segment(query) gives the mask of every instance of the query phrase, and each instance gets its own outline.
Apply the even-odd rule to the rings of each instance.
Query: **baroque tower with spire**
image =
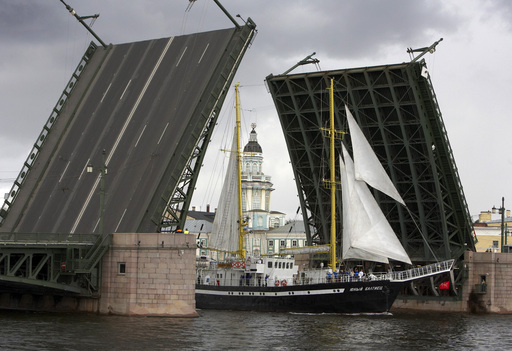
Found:
[[[271,177],[264,174],[262,169],[263,159],[262,149],[257,140],[256,124],[252,123],[249,141],[245,146],[243,150],[242,165],[242,202],[243,216],[248,220],[248,229],[265,231],[270,228],[282,226],[284,221],[284,214],[278,213],[270,212],[271,193],[274,189],[272,187]]]

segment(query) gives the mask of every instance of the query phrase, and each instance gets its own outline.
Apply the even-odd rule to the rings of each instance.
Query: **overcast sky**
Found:
[[[509,66],[512,55],[512,2],[507,0],[482,1],[430,0],[352,0],[301,0],[221,0],[222,4],[234,17],[238,14],[244,19],[251,17],[257,24],[258,35],[245,56],[234,80],[241,83],[244,144],[247,140],[251,123],[257,123],[258,138],[264,154],[263,172],[272,177],[275,190],[272,196],[272,209],[287,213],[287,218],[294,218],[298,202],[290,164],[279,122],[271,97],[264,85],[266,75],[282,73],[306,56],[315,51],[322,70],[351,68],[404,62],[410,59],[405,49],[428,46],[443,37],[434,54],[425,57],[446,127],[470,211],[473,215],[501,204],[501,197],[505,196],[505,207],[512,208],[512,158],[510,146],[512,125],[507,107],[511,101],[512,71]],[[92,37],[58,0],[0,0],[0,193],[8,192],[28,155],[51,111]],[[66,0],[80,16],[101,14],[92,27],[104,42],[114,44],[173,36],[232,27],[232,23],[211,0],[197,0],[187,13],[188,0]],[[192,205],[205,210],[208,203],[215,209],[221,185],[219,176],[224,158],[217,155],[224,142],[233,115],[233,98],[231,93],[227,98],[197,186]],[[295,72],[316,70],[315,65],[300,67]]]

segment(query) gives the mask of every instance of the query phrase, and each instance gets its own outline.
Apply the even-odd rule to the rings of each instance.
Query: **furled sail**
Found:
[[[374,152],[364,135],[360,129],[351,113],[346,105],[345,106],[347,119],[349,126],[353,152],[354,154],[355,179],[363,181],[374,188],[386,194],[405,206],[405,204]]]
[[[342,178],[343,222],[343,259],[360,259],[388,263],[388,258],[411,264],[410,259],[384,215],[365,182],[356,177],[356,168],[357,161],[353,161],[344,145],[342,143],[343,161],[340,157],[340,166]],[[354,149],[362,145],[363,149],[373,154],[373,151],[365,139],[368,149],[359,141],[354,142],[354,138],[364,137],[358,126],[352,118],[353,123],[349,122],[350,132],[352,143]],[[374,184],[386,184],[382,180],[375,178]],[[358,152],[354,151],[354,158],[362,155]],[[389,179],[385,171],[384,176]],[[376,177],[372,173],[371,177]]]
[[[238,165],[235,152],[229,152],[229,161],[220,197],[216,215],[213,224],[210,239],[209,247],[219,250],[234,252],[238,251],[238,209],[234,206],[238,206],[238,190],[237,169]],[[236,150],[237,146],[236,131],[235,131],[231,150]]]

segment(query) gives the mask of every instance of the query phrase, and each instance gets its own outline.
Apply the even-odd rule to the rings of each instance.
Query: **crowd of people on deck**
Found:
[[[376,279],[376,276],[371,273],[366,275],[362,269],[355,267],[355,268],[348,270],[343,271],[341,270],[327,273],[327,282],[338,282],[343,280],[345,281],[349,279],[343,279],[343,275],[346,278],[350,278],[350,280],[356,279],[360,280],[364,280],[368,279],[371,280]]]

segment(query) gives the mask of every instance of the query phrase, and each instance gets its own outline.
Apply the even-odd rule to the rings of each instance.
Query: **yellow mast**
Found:
[[[236,152],[237,164],[238,195],[238,210],[239,214],[238,219],[239,226],[238,249],[239,256],[243,259],[245,259],[244,240],[244,229],[245,221],[243,220],[242,203],[242,197],[241,174],[241,165],[240,126],[240,118],[239,95],[239,89],[238,91],[239,84],[235,84],[236,98],[236,124],[237,148]]]
[[[331,83],[329,91],[330,119],[330,128],[329,132],[330,136],[330,180],[329,180],[331,192],[331,220],[330,243],[330,266],[334,272],[336,269],[336,229],[335,194],[336,190],[335,171],[335,138],[334,117],[334,108],[333,87],[333,83],[334,79],[331,78]]]

